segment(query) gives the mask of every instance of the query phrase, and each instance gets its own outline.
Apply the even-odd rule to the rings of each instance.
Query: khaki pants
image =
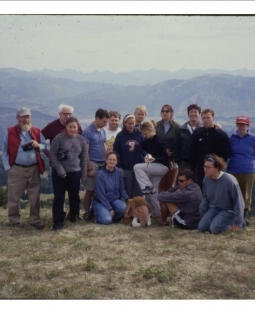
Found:
[[[251,207],[252,197],[252,193],[253,185],[255,177],[255,173],[245,174],[234,174],[232,173],[233,176],[236,177],[242,193],[245,205],[245,207],[244,212],[246,216],[249,210],[250,212]]]
[[[26,168],[14,165],[8,172],[8,215],[10,223],[15,223],[20,222],[20,212],[19,204],[24,191],[27,190],[27,194],[29,198],[30,210],[30,222],[35,223],[40,221],[39,211],[40,201],[40,191],[41,183],[40,176],[37,165]]]

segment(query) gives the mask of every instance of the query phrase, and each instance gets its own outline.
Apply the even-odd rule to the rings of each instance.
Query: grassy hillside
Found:
[[[255,218],[252,218],[248,228],[235,233],[229,231],[217,236],[209,234],[202,234],[197,231],[184,231],[170,227],[162,227],[155,223],[149,228],[136,229],[122,223],[105,226],[83,221],[73,224],[66,222],[66,226],[62,231],[51,231],[52,222],[50,209],[43,209],[41,215],[43,220],[46,224],[46,228],[42,230],[36,230],[30,226],[27,219],[28,213],[27,209],[22,210],[23,229],[8,226],[7,209],[0,209],[0,245],[1,249],[0,264],[0,299],[255,299],[255,274],[254,270],[255,248]]]

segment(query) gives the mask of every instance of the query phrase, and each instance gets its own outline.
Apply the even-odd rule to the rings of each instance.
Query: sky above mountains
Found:
[[[0,68],[7,68],[12,67],[24,70],[38,70],[46,68],[56,70],[73,69],[84,72],[91,72],[95,70],[104,71],[108,70],[116,73],[125,71],[159,69],[173,72],[183,68],[190,69],[218,69],[232,70],[245,68],[255,70],[255,16],[237,16],[216,15],[127,15],[107,14],[103,15],[93,14],[62,15],[58,14],[52,15],[42,14],[36,15],[30,14],[25,15],[13,14],[0,14]],[[68,1],[60,3],[62,7],[70,3]],[[232,5],[230,0],[227,4]]]

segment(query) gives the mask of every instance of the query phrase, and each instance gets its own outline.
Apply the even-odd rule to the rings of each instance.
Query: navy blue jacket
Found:
[[[146,139],[145,140],[142,144],[142,149],[148,153],[148,154],[152,155],[155,159],[154,163],[160,163],[166,166],[167,168],[169,165],[169,157],[167,153],[165,144],[160,138],[158,134],[155,134],[152,138]]]
[[[134,129],[131,133],[124,128],[117,135],[113,146],[113,150],[117,153],[119,157],[118,162],[118,167],[128,170],[133,170],[133,165],[144,162],[144,158],[147,153],[142,150],[141,146],[144,139],[143,135],[138,131],[140,130]]]

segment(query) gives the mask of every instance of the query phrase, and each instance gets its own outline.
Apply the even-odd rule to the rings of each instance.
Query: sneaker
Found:
[[[90,209],[89,212],[85,212],[84,215],[83,219],[88,221],[92,221],[93,222],[95,220],[94,211],[93,209]]]
[[[37,229],[42,229],[46,226],[41,222],[38,222],[30,224]]]
[[[244,220],[246,224],[246,226],[250,226],[248,225],[250,224],[248,219],[246,218],[244,218]]]
[[[141,191],[143,195],[152,194],[156,193],[156,191],[154,187],[152,186],[146,186],[145,189],[141,190]]]

